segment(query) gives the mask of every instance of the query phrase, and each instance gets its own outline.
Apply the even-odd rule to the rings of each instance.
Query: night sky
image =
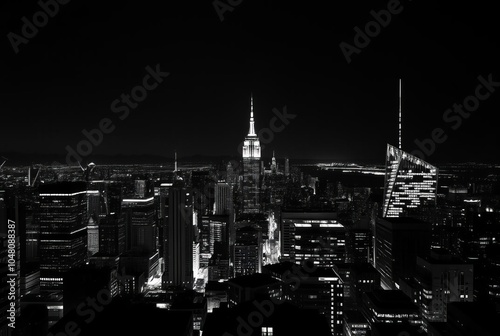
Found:
[[[387,143],[398,145],[398,78],[403,77],[403,148],[409,152],[416,148],[413,140],[430,137],[433,129],[443,127],[448,137],[427,160],[432,163],[448,161],[498,162],[500,87],[454,130],[443,119],[444,111],[474,93],[480,75],[500,81],[499,19],[493,2],[473,2],[401,1],[402,13],[392,15],[391,21],[348,64],[339,46],[342,41],[354,45],[355,26],[362,28],[373,18],[369,11],[386,9],[389,1],[266,1],[244,0],[220,20],[212,1],[91,1],[73,0],[63,6],[27,44],[20,44],[16,55],[7,36],[9,32],[21,34],[23,15],[31,20],[40,7],[36,1],[15,1],[0,3],[1,48],[0,77],[0,156],[10,152],[56,154],[63,160],[68,145],[74,148],[83,139],[82,130],[97,128],[102,118],[111,118],[115,130],[104,135],[102,143],[94,148],[91,155],[130,155],[147,154],[171,157],[176,148],[180,157],[195,155],[238,155],[237,147],[248,131],[250,95],[253,91],[257,130],[268,127],[275,108],[281,111],[286,105],[288,113],[297,115],[264,149],[264,156],[269,157],[274,149],[278,157],[383,163]],[[148,65],[153,68],[157,65],[169,74],[123,121],[110,108],[112,102],[142,83]]]

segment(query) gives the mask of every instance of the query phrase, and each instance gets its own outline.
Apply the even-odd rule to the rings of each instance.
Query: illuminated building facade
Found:
[[[413,303],[412,300],[401,291],[397,290],[377,290],[372,292],[363,294],[363,302],[362,311],[370,324],[372,325],[376,323],[398,323],[396,324],[409,323],[415,325],[421,324],[421,317],[418,306]]]
[[[332,267],[337,263],[342,263],[346,261],[346,228],[336,220],[337,216],[336,213],[328,212],[283,212],[281,216],[281,252],[282,260],[286,260],[299,264],[306,259],[313,259],[316,265],[320,267]]]
[[[87,254],[87,205],[86,182],[63,182],[47,185],[41,185],[39,194],[40,206],[39,210],[40,230],[40,287],[42,291],[63,290],[63,274],[71,269],[84,264]]]
[[[259,138],[255,131],[254,117],[253,112],[253,96],[251,99],[251,111],[249,132],[244,141],[242,149],[243,167],[243,179],[242,183],[243,199],[243,213],[258,213],[261,211],[260,198],[261,168],[261,148]]]
[[[433,166],[419,158],[388,144],[387,146],[386,161],[385,188],[382,212],[382,217],[393,217],[408,216],[418,214],[423,208],[436,206],[436,199],[438,172],[438,168]]]

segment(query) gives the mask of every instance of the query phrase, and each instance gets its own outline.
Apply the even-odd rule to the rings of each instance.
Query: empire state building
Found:
[[[253,110],[253,97],[251,97],[251,108],[249,132],[244,141],[242,150],[243,162],[243,179],[242,183],[243,195],[243,213],[260,213],[260,186],[261,172],[260,174],[261,164],[260,160],[261,156],[261,151],[260,142],[255,130]]]

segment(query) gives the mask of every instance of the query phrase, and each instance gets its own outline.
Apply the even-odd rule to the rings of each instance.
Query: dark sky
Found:
[[[347,63],[339,45],[343,41],[354,45],[355,25],[364,30],[364,25],[373,19],[369,11],[386,9],[389,1],[267,1],[245,0],[220,20],[211,1],[119,1],[73,0],[61,7],[43,28],[15,53],[7,36],[9,32],[21,34],[23,15],[30,20],[40,8],[36,1],[3,1],[0,6],[1,43],[0,84],[0,154],[12,152],[57,154],[63,159],[68,145],[74,148],[83,139],[82,130],[96,128],[102,118],[111,118],[116,128],[90,154],[148,154],[170,156],[176,148],[180,155],[237,155],[237,147],[248,131],[250,91],[254,96],[256,129],[268,127],[275,108],[297,115],[264,149],[264,156],[270,156],[274,148],[280,157],[384,162],[386,143],[397,144],[398,78],[403,77],[403,149],[415,150],[414,140],[430,137],[433,128],[442,127],[449,137],[427,159],[430,163],[446,161],[498,161],[500,88],[487,99],[455,130],[442,120],[445,111],[474,93],[480,75],[500,81],[499,22],[494,2],[473,2],[401,1],[402,13],[392,15],[391,22]],[[146,66],[154,66],[171,74],[122,120],[109,108],[112,102],[142,83]]]

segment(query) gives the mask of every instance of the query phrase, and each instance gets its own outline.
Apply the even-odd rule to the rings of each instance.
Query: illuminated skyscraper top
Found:
[[[249,132],[243,143],[243,149],[242,153],[244,158],[252,158],[261,159],[261,151],[260,142],[258,137],[255,131],[255,124],[253,112],[253,96],[251,96],[251,107]]]
[[[386,163],[385,190],[383,204],[383,217],[392,217],[411,216],[418,212],[425,211],[425,206],[435,206],[437,193],[438,171],[437,167],[431,165],[425,161],[388,144],[387,146]]]

